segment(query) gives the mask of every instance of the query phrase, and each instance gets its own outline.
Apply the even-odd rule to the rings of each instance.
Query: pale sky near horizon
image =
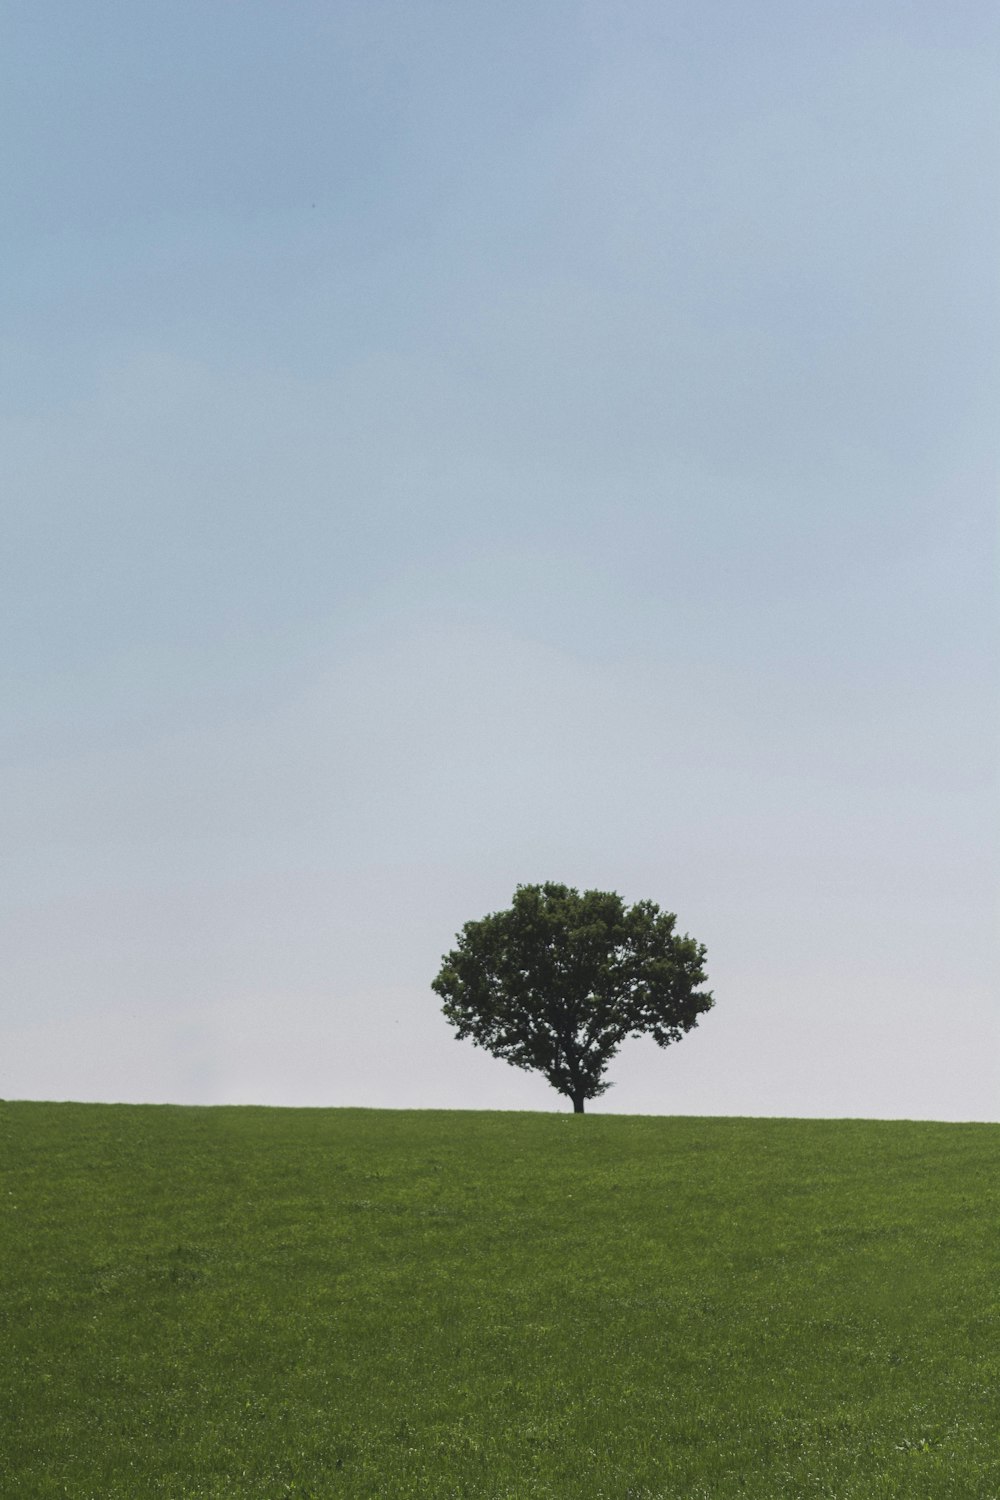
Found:
[[[760,0],[300,2],[5,3],[2,7],[2,633],[3,983],[0,1097],[564,1110],[551,1088],[454,1039],[428,986],[462,922],[507,905],[517,883],[550,879],[655,900],[705,945],[716,1007],[679,1046],[626,1043],[595,1111],[1000,1120],[1000,1009],[997,997],[997,401],[1000,371],[1000,14],[984,0]]]

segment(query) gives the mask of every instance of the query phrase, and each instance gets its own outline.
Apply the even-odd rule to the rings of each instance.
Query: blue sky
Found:
[[[113,4],[8,4],[0,74],[5,230],[0,376],[3,470],[2,640],[5,1008],[0,1091],[8,1097],[534,1108],[562,1107],[546,1085],[453,1041],[428,984],[461,922],[507,904],[517,882],[552,879],[658,901],[707,946],[717,1008],[678,1048],[626,1045],[599,1108],[616,1111],[998,1118],[1000,1060],[996,983],[996,475],[999,21],[987,4],[725,4]]]

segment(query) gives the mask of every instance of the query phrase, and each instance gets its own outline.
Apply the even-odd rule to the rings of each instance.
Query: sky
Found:
[[[705,946],[715,1009],[676,1047],[627,1041],[596,1112],[1000,1120],[1000,1007],[997,996],[997,399],[1000,388],[1000,16],[988,0],[601,0],[299,0],[293,7],[262,0],[6,0],[0,54],[0,257],[1,1095],[11,1099],[565,1110],[547,1084],[455,1039],[429,986],[462,923],[507,906],[517,884],[549,880],[655,901]]]

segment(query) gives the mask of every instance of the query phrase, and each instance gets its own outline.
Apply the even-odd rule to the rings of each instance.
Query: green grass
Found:
[[[1000,1126],[429,1112],[301,1111],[0,1103],[0,1496],[101,1500],[267,1500],[271,1497],[488,1497],[492,1500],[692,1500],[923,1497],[987,1500],[1000,1496]]]

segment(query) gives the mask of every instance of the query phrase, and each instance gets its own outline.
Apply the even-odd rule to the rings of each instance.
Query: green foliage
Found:
[[[551,883],[518,886],[510,909],[465,924],[431,987],[445,1000],[443,1012],[458,1034],[518,1068],[538,1071],[582,1113],[585,1099],[597,1097],[609,1087],[602,1075],[627,1036],[649,1035],[662,1047],[681,1038],[714,1003],[711,994],[703,989],[705,947],[674,933],[676,917],[647,900],[628,908],[617,893],[578,890]]]
[[[21,1500],[375,1500],[955,1500],[1000,1496],[1000,1127],[902,1123],[676,1119],[448,1112],[299,1111],[0,1104],[0,1494]]]

